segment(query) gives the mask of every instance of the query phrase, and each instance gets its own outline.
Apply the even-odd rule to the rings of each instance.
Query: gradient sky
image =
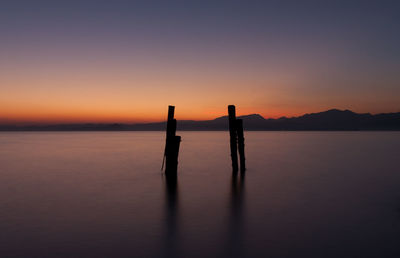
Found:
[[[400,111],[400,1],[166,1],[101,1],[34,1],[2,0],[0,8],[0,123],[130,122],[165,120],[168,104],[176,105],[176,119],[208,119],[227,114],[227,104],[237,104],[238,115],[258,112],[265,117],[292,116],[334,108],[375,113]]]

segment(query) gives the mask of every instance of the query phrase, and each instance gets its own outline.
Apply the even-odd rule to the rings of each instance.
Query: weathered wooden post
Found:
[[[179,150],[181,138],[180,136],[174,136],[174,137],[170,139],[169,146],[166,153],[166,168],[165,172],[167,176],[170,175],[176,175],[177,171],[178,161]]]
[[[174,118],[174,114],[175,106],[173,106],[169,105],[168,108],[168,115],[167,122],[173,120]]]
[[[236,121],[236,117],[235,106],[233,105],[229,105],[228,108],[229,122],[230,142],[230,149],[231,153],[232,167],[233,173],[237,173],[238,169],[238,165],[237,146],[237,140]]]
[[[240,161],[240,171],[243,172],[246,170],[245,161],[244,141],[243,124],[243,120],[241,119],[237,119],[236,121],[236,125],[238,140],[238,149]]]
[[[164,156],[165,160],[165,174],[168,176],[176,176],[177,171],[178,159],[179,150],[181,138],[180,136],[176,136],[176,129],[177,123],[175,118],[174,120],[174,112],[175,106],[169,106],[168,111],[167,129],[166,136],[166,143]],[[164,165],[164,160],[163,163]]]

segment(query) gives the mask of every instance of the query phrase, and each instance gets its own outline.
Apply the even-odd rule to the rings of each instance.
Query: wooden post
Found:
[[[169,121],[173,119],[174,119],[174,114],[175,106],[170,106],[172,105],[168,106],[168,117],[167,121]]]
[[[181,137],[179,136],[174,136],[170,141],[169,145],[169,149],[167,150],[166,157],[166,170],[165,172],[167,176],[176,176],[178,163],[178,158],[180,145]]]
[[[163,170],[165,162],[167,150],[169,149],[168,147],[169,141],[170,143],[170,138],[174,136],[175,135],[176,127],[176,121],[174,121],[174,114],[175,106],[170,106],[172,105],[168,106],[168,110],[166,134],[166,141],[163,158],[161,170]]]
[[[175,135],[176,129],[176,121],[174,118],[174,111],[175,107],[173,106],[169,106],[168,109],[167,130],[166,133],[166,148],[167,150],[168,139],[173,136]]]
[[[177,171],[178,159],[179,150],[181,138],[180,136],[176,136],[176,131],[177,123],[175,118],[174,120],[174,112],[175,106],[169,106],[168,111],[167,129],[166,136],[166,142],[164,155],[165,161],[165,174],[168,176],[176,176]],[[163,164],[164,166],[164,159]]]
[[[243,124],[243,120],[242,119],[238,119],[236,120],[236,124],[238,139],[238,148],[240,159],[240,171],[243,172],[246,170],[245,161],[244,142]]]
[[[237,173],[238,169],[238,165],[237,146],[237,140],[236,121],[236,117],[235,106],[233,105],[229,105],[228,108],[229,122],[230,142],[230,149],[231,153],[232,167],[233,173]]]

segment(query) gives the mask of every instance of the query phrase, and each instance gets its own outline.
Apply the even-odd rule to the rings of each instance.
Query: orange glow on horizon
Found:
[[[398,95],[399,88],[379,91],[375,90],[363,91],[347,87],[348,82],[342,81],[323,87],[315,83],[309,83],[315,75],[294,70],[290,72],[267,66],[255,66],[242,60],[236,63],[229,60],[221,64],[211,65],[207,62],[188,65],[169,61],[168,65],[155,62],[144,65],[140,62],[129,64],[115,62],[110,65],[105,58],[103,63],[92,65],[89,61],[72,59],[63,63],[54,65],[44,59],[36,64],[27,62],[5,63],[0,71],[0,124],[108,123],[134,123],[157,122],[166,120],[168,105],[176,105],[175,116],[178,120],[208,120],[227,115],[227,105],[234,104],[237,108],[237,115],[259,114],[265,118],[293,117],[309,113],[319,112],[334,108],[347,109],[360,113],[374,113],[399,112]],[[373,81],[359,84],[368,85],[373,90]],[[396,80],[388,80],[387,85],[393,84]]]
[[[94,111],[90,112],[80,112],[77,110],[72,110],[62,112],[55,110],[45,112],[47,111],[30,110],[30,112],[18,112],[2,113],[0,117],[0,124],[59,124],[82,123],[144,123],[161,122],[166,120],[167,112],[167,104],[165,107],[157,112],[152,113],[128,112],[98,112]],[[267,119],[270,118],[276,119],[282,117],[290,117],[299,116],[308,113],[312,113],[325,111],[328,109],[306,110],[287,110],[283,112],[279,110],[269,110],[269,112],[259,112],[259,110],[248,108],[242,108],[236,104],[237,112],[237,116],[253,114],[258,114]],[[197,112],[189,111],[185,111],[181,106],[176,106],[175,114],[176,120],[210,120],[227,115],[226,107],[222,107],[214,110],[209,110],[205,113],[197,109]]]
[[[0,113],[0,124],[55,124],[78,123],[147,123],[165,121],[167,114],[167,104],[149,110],[128,108],[124,110],[120,108],[110,107],[94,108],[90,109],[77,107],[73,108],[61,107],[33,107],[27,108],[23,107],[15,108],[10,107],[6,108],[2,107],[5,112]],[[197,108],[192,106],[182,105],[176,105],[175,116],[178,120],[210,120],[227,115],[227,106],[232,103],[227,103],[226,105],[215,108]],[[253,114],[259,114],[266,118],[278,118],[284,116],[291,116],[302,115],[301,111],[297,110],[283,112],[277,109],[266,112],[259,108],[254,108],[237,105],[237,116]]]

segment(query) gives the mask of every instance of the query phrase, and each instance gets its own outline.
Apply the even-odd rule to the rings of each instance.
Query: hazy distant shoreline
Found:
[[[248,131],[400,131],[400,112],[379,114],[373,115],[368,113],[364,114],[360,114],[347,110],[332,109],[327,111],[316,113],[306,114],[302,116],[289,118],[284,117],[276,119],[265,119],[261,115],[255,114],[237,117],[244,120],[244,129]],[[129,124],[117,123],[106,123],[102,124],[98,123],[64,124],[44,125],[25,125],[21,126],[15,125],[0,125],[0,131],[164,131],[166,127],[166,122],[158,122],[154,123]],[[213,120],[198,121],[186,120],[178,120],[177,130],[182,131],[224,131],[228,130],[228,126],[227,115]]]

